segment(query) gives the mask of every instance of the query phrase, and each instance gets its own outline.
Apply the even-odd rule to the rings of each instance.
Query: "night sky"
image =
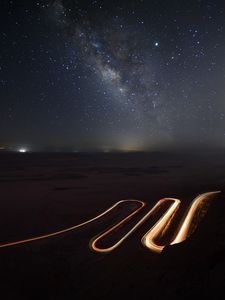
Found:
[[[74,151],[91,150],[105,151],[110,150],[161,150],[168,149],[213,147],[218,148],[225,147],[225,2],[214,0],[178,0],[94,1],[58,0],[54,1],[18,0],[1,0],[0,7],[1,18],[0,85],[0,145],[7,145],[13,148],[26,147],[30,150],[67,149]]]

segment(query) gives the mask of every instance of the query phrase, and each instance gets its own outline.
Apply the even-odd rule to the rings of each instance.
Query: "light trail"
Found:
[[[110,252],[116,248],[123,243],[125,239],[126,239],[139,227],[152,215],[161,207],[161,205],[165,203],[164,199],[160,199],[155,205],[142,219],[138,221],[138,223],[130,230],[117,242],[112,246],[107,248],[100,248],[96,245],[100,240],[113,231],[119,226],[123,224],[124,222],[123,220],[106,231],[100,235],[99,235],[91,240],[89,245],[91,249],[97,252],[106,253]]]
[[[180,200],[171,198],[165,198],[165,200],[171,200],[175,202],[172,205],[154,226],[143,236],[142,240],[142,244],[146,247],[155,252],[160,253],[164,249],[165,245],[156,245],[155,239],[160,235],[163,230],[172,219],[174,217],[177,210],[180,204]],[[213,192],[208,192],[200,195],[195,198],[188,209],[185,217],[183,221],[179,224],[178,228],[178,232],[176,236],[169,245],[180,243],[187,239],[191,224],[196,212],[199,208],[203,201],[205,201],[212,196],[220,192],[221,191],[215,191]]]
[[[148,248],[154,252],[160,253],[163,249],[166,246],[157,245],[155,241],[156,238],[162,233],[164,229],[170,221],[171,221],[179,207],[181,202],[179,199],[171,198],[165,198],[161,200],[165,203],[169,201],[173,201],[174,202],[168,209],[155,225],[143,236],[141,241],[144,246]]]
[[[163,205],[168,202],[173,202],[171,205],[163,215],[151,229],[145,234],[141,240],[142,244],[150,250],[157,253],[161,253],[165,246],[166,245],[158,245],[155,241],[157,237],[161,235],[165,228],[170,225],[170,223],[175,216],[178,209],[181,203],[180,199],[172,198],[163,198],[157,202],[155,206],[130,230],[118,241],[111,246],[106,248],[101,248],[97,246],[98,242],[113,231],[119,226],[128,220],[123,220],[101,234],[91,240],[89,245],[91,249],[97,252],[103,253],[107,253],[112,251],[122,244],[126,239],[152,215]],[[184,220],[178,227],[178,232],[175,239],[169,244],[179,243],[183,241],[188,237],[188,233],[194,217],[195,213],[203,201],[204,201],[211,196],[220,192],[216,191],[202,194],[195,198],[188,211]]]
[[[14,246],[21,244],[23,244],[40,240],[49,238],[55,236],[60,235],[67,232],[74,230],[90,223],[98,219],[99,219],[114,209],[121,204],[127,202],[135,202],[141,205],[133,212],[126,217],[121,221],[119,222],[123,222],[123,220],[127,220],[132,217],[142,209],[145,205],[146,204],[142,201],[138,200],[121,200],[117,202],[109,208],[100,214],[95,217],[91,219],[74,226],[61,230],[48,234],[43,235],[29,238],[13,242],[3,243],[5,244],[0,244],[0,248],[2,248]]]
[[[171,244],[175,244],[180,243],[185,240],[188,236],[189,230],[196,212],[203,201],[208,200],[206,199],[216,194],[220,193],[220,191],[216,191],[214,192],[210,192],[202,194],[196,197],[190,205],[190,206],[183,221],[179,226],[180,228],[176,236],[172,242],[171,243]]]
[[[138,200],[122,200],[117,202],[105,211],[93,218],[74,226],[48,234],[29,238],[17,241],[0,244],[0,248],[10,247],[53,237],[76,229],[86,225],[99,219],[113,210],[122,203],[138,203],[139,207],[101,234],[91,240],[89,244],[90,247],[94,252],[107,253],[112,251],[122,244],[130,235],[154,214],[163,205],[168,202],[173,202],[160,219],[155,224],[141,239],[142,244],[150,250],[160,254],[166,245],[158,245],[156,241],[157,237],[159,237],[170,224],[180,206],[181,202],[179,199],[173,198],[163,198],[157,202],[151,210],[146,214],[124,235],[115,243],[111,247],[103,248],[97,246],[98,242],[106,236],[108,235],[119,227],[127,222],[145,206],[145,202]],[[220,192],[219,190],[202,194],[196,197],[191,204],[188,209],[183,220],[179,225],[175,238],[169,243],[170,245],[180,243],[189,237],[189,233],[195,214],[201,207],[201,205],[211,197]]]

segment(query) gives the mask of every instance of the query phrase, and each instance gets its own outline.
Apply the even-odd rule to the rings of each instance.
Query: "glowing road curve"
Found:
[[[49,238],[74,230],[96,221],[97,220],[108,214],[123,204],[135,204],[139,206],[126,216],[102,233],[92,239],[89,244],[90,248],[95,252],[106,253],[111,252],[124,242],[132,233],[144,223],[157,211],[167,203],[170,203],[169,207],[161,217],[142,238],[141,241],[144,246],[153,252],[160,253],[166,245],[159,245],[157,242],[157,238],[163,233],[165,229],[169,227],[172,220],[175,216],[181,203],[180,199],[172,198],[163,198],[156,203],[153,208],[148,211],[135,225],[116,242],[112,246],[105,248],[98,246],[99,241],[100,241],[112,232],[130,220],[144,208],[146,204],[142,201],[138,200],[123,200],[119,201],[98,215],[88,220],[74,226],[51,233],[12,242],[1,243],[0,248],[5,248]],[[192,234],[193,230],[191,232],[190,230],[193,224],[194,218],[204,203],[208,201],[213,196],[220,192],[218,191],[213,191],[202,194],[196,197],[190,205],[178,227],[175,235],[169,243],[170,245],[180,243],[187,239]]]

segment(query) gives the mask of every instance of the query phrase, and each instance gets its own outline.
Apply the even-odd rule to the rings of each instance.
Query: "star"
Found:
[[[224,35],[225,21],[225,13],[218,0],[213,1],[209,14],[206,3],[211,1],[185,1],[178,10],[177,1],[172,0],[170,6],[164,1],[125,0],[118,5],[108,1],[93,0],[89,6],[88,1],[47,0],[48,5],[43,6],[40,0],[35,1],[21,9],[18,1],[12,0],[3,17],[9,16],[14,22],[6,20],[2,37],[3,50],[0,55],[0,84],[1,88],[0,119],[0,138],[6,140],[21,140],[19,144],[29,138],[31,142],[45,144],[50,140],[54,143],[77,143],[76,147],[96,147],[107,143],[108,138],[113,143],[112,148],[118,144],[118,135],[122,139],[129,135],[135,141],[142,140],[144,146],[151,148],[155,146],[160,148],[162,144],[170,143],[175,147],[188,143],[197,145],[198,138],[203,139],[210,145],[220,146],[221,142],[218,137],[224,133],[224,77],[225,63],[223,55],[225,47]],[[35,123],[43,131],[43,137],[33,128]],[[44,130],[50,123],[52,128],[48,130]],[[185,15],[194,16],[188,20]],[[61,131],[57,132],[57,125]],[[27,134],[28,127],[31,134]]]

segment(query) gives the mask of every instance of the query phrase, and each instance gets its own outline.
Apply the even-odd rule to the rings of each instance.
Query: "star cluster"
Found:
[[[225,8],[222,1],[199,0],[195,1],[91,1],[60,0],[52,1],[26,1],[20,2],[12,0],[3,4],[4,18],[1,41],[3,50],[0,59],[1,108],[0,112],[1,138],[0,143],[33,145],[34,148],[59,147],[82,150],[92,149],[103,150],[151,150],[168,148],[197,147],[225,147],[225,107],[224,103],[225,63],[225,40],[224,36]]]

